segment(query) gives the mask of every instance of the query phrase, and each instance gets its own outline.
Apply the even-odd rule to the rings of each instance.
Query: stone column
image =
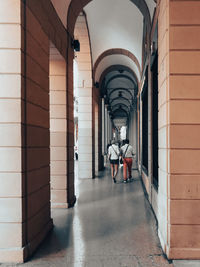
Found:
[[[101,107],[102,111],[102,156],[104,156],[105,150],[105,111],[104,102],[104,98],[102,98],[102,103]]]
[[[91,61],[91,57],[89,40],[86,19],[84,15],[79,15],[76,22],[75,29],[75,34],[76,38],[80,40],[80,52],[77,52],[76,57],[77,64],[78,70],[78,117],[78,178],[93,178],[92,149],[92,80]]]
[[[109,142],[112,138],[111,139],[110,128],[110,119],[108,111],[107,112],[107,126],[108,124],[107,130],[108,140]]]
[[[79,104],[78,109],[78,140],[79,168],[79,178],[92,178],[92,88],[82,88],[84,89],[79,88],[78,99]]]
[[[0,262],[22,262],[29,257],[41,242],[52,227],[52,222],[50,215],[49,154],[49,45],[49,40],[36,19],[29,9],[23,5],[23,1],[13,0],[0,1],[0,28],[1,33],[0,38],[0,82],[1,86],[0,95],[0,181],[0,237]]]
[[[96,102],[95,104],[94,118],[95,122],[95,174],[97,174],[99,170],[99,139],[98,141],[99,133],[98,135],[99,129],[99,114],[98,105]]]
[[[61,60],[51,60],[50,63],[50,139],[51,161],[51,206],[58,208],[64,208],[68,207],[67,200],[67,168],[66,164],[67,160],[66,140],[67,128],[67,122],[66,117],[67,113],[66,106],[66,65],[65,60],[59,59]]]
[[[108,119],[107,112],[107,108],[105,105],[105,125],[104,123],[105,127],[105,144],[106,154],[107,152],[107,145],[109,141],[108,136]]]
[[[23,152],[23,170],[25,181],[24,195],[26,200],[25,207],[25,214],[24,218],[25,224],[24,234],[25,238],[25,247],[27,247],[27,256],[30,256],[43,240],[52,226],[52,221],[50,215],[50,133],[49,129],[50,125],[49,106],[49,39],[35,16],[29,8],[23,5],[23,1],[21,1],[22,5],[22,12],[24,12],[24,28],[22,34],[22,38],[24,46],[22,56],[24,96],[24,100],[23,104],[24,108],[24,113],[22,117],[23,125],[23,132],[22,137],[24,149]]]
[[[112,140],[113,138],[112,124],[111,120],[109,115],[108,114],[109,128],[109,140]]]
[[[164,250],[170,259],[199,259],[200,251],[200,221],[199,217],[200,209],[200,196],[199,192],[200,184],[200,166],[199,162],[200,156],[200,95],[199,91],[200,83],[200,44],[199,40],[200,32],[200,19],[199,15],[200,5],[200,1],[161,1],[158,25],[159,37],[159,101],[159,185],[158,204],[159,236]]]

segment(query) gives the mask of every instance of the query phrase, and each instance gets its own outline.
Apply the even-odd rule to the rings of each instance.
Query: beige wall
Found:
[[[199,51],[200,45],[199,41],[200,19],[199,14],[200,6],[200,2],[196,1],[171,1],[161,1],[161,5],[159,17],[159,148],[159,165],[160,169],[159,176],[159,232],[163,246],[169,258],[182,259],[198,259],[200,252],[200,221],[198,217],[200,200],[199,188],[200,180],[199,158],[200,154],[199,137],[200,112],[199,93],[200,78],[199,73]]]
[[[67,122],[66,118],[67,114],[66,105],[66,64],[64,59],[57,60],[53,59],[50,62],[50,138],[51,160],[51,207],[64,208],[68,207],[67,200],[67,151],[66,144],[67,126]]]

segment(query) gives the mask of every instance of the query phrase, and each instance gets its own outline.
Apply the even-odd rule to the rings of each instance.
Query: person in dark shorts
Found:
[[[119,157],[120,153],[119,148],[117,144],[117,141],[113,140],[111,143],[111,146],[109,146],[108,151],[108,157],[110,161],[111,167],[111,175],[114,182],[115,184],[116,182],[116,178],[118,171],[119,161]]]

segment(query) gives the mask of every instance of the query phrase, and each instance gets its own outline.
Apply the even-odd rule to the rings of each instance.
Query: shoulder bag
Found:
[[[120,159],[120,164],[123,164],[123,156],[124,158],[125,157],[127,150],[129,145],[128,145],[124,154],[124,156],[122,155],[122,157]]]

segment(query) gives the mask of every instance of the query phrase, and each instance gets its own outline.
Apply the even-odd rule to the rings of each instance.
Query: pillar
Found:
[[[113,138],[113,131],[112,122],[110,118],[110,115],[109,118],[109,136],[111,141]]]
[[[66,65],[65,60],[59,59],[61,60],[51,60],[50,63],[50,140],[51,162],[51,206],[55,208],[68,208],[67,199],[67,150],[66,145],[67,125],[66,114],[67,116],[66,103]]]
[[[199,92],[200,82],[200,52],[199,54],[200,44],[199,40],[200,32],[200,19],[199,15],[200,5],[200,1],[176,1],[166,0],[160,2],[160,10],[158,23],[159,37],[158,42],[159,64],[159,177],[158,206],[159,236],[164,250],[169,258],[174,259],[199,259],[200,251],[200,221],[199,217],[200,197],[199,191],[200,185],[200,169],[199,165],[200,151],[200,143],[199,139],[200,131],[200,96]]]
[[[93,177],[92,140],[92,82],[91,59],[90,46],[89,42],[88,31],[85,16],[81,14],[77,19],[75,27],[75,33],[76,38],[80,40],[80,52],[77,52],[76,57],[77,64],[78,70],[78,117],[78,178],[91,178]]]
[[[20,10],[21,8],[20,1],[9,1],[0,1],[0,63],[0,82],[1,86],[0,93],[0,185],[0,237],[0,262],[11,261],[17,260],[18,261],[23,262],[24,244],[24,240],[22,236],[23,228],[23,217],[22,212],[25,202],[23,197],[24,179],[22,167],[22,138],[21,133],[22,129],[21,125],[22,107],[22,99],[23,95],[22,86],[21,59],[21,25]]]
[[[102,119],[102,123],[101,121],[102,127],[102,156],[103,158],[106,150],[105,149],[106,146],[105,141],[105,111],[104,102],[104,98],[102,98],[102,102],[101,106],[102,112],[102,117],[101,115]]]
[[[104,123],[105,127],[105,144],[106,154],[107,152],[107,144],[108,144],[110,140],[108,138],[108,120],[107,111],[107,107],[105,104],[105,116],[104,114],[105,118],[105,125]]]
[[[72,45],[71,47],[72,39],[68,34],[67,53],[67,97],[66,95],[67,101],[66,105],[67,109],[66,111],[67,115],[67,167],[67,199],[68,207],[73,207],[76,201],[75,191],[74,180],[74,94],[73,92],[74,88],[73,83],[74,79],[73,78],[73,69],[74,51]]]
[[[24,27],[22,33],[22,52],[22,66],[24,93],[23,103],[24,107],[24,113],[22,117],[22,121],[23,131],[22,135],[23,147],[23,171],[25,182],[24,194],[26,201],[24,218],[26,226],[24,232],[27,251],[26,257],[31,255],[46,236],[48,232],[53,228],[50,210],[50,133],[49,129],[50,125],[49,106],[49,39],[47,35],[33,13],[28,7],[23,5],[23,1],[21,1],[22,9],[24,13]]]
[[[99,114],[98,105],[99,104],[95,103],[95,112],[94,110],[95,114],[94,116],[95,124],[95,174],[97,174],[99,170],[99,137],[98,139],[99,135]]]
[[[49,88],[49,40],[34,16],[28,8],[24,6],[22,1],[14,0],[0,1],[0,25],[1,29],[0,44],[0,81],[1,85],[0,100],[0,181],[1,185],[0,192],[0,262],[22,262],[31,255],[52,227],[52,221],[50,217],[50,208],[49,161]]]

